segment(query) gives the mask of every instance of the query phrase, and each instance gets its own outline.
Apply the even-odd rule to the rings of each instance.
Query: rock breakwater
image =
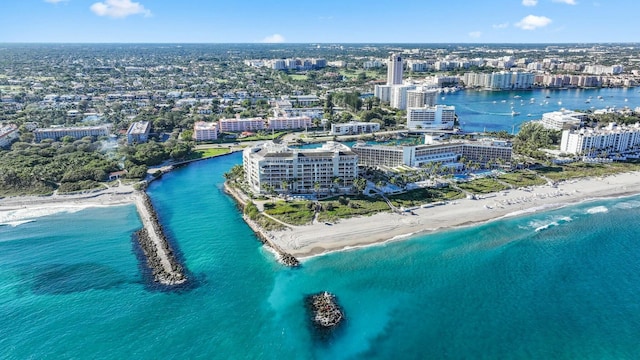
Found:
[[[183,284],[187,281],[184,268],[177,259],[165,235],[154,208],[148,195],[143,192],[136,193],[135,203],[143,224],[143,228],[136,233],[138,242],[146,258],[146,262],[152,273],[154,280],[164,285],[171,286]]]

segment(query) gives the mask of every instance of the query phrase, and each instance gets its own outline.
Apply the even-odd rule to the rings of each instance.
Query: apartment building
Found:
[[[304,129],[312,125],[312,119],[308,116],[299,116],[295,117],[282,117],[268,118],[268,128],[274,130],[297,129]]]
[[[261,118],[235,118],[231,119],[220,119],[218,122],[219,132],[235,132],[252,131],[261,130],[265,129],[265,120]]]
[[[455,106],[438,105],[433,106],[417,107],[415,108],[411,107],[407,109],[407,127],[411,130],[430,129],[449,130],[454,128],[455,116]]]
[[[104,125],[100,126],[72,127],[44,128],[35,129],[33,132],[36,142],[39,142],[45,139],[52,139],[57,140],[65,136],[70,136],[76,139],[80,139],[87,136],[108,136],[110,131],[109,125]]]
[[[312,149],[293,149],[284,144],[269,142],[246,148],[243,152],[243,166],[246,180],[252,192],[256,194],[265,193],[271,189],[280,193],[328,193],[334,190],[349,192],[358,173],[358,155],[348,147],[342,144],[329,141],[320,148]]]
[[[370,133],[375,132],[380,130],[380,124],[375,122],[361,122],[354,121],[347,123],[335,123],[331,124],[331,135],[348,135],[355,134]]]
[[[205,141],[216,140],[218,137],[218,123],[199,121],[194,124],[193,133],[193,139],[196,141]]]
[[[138,122],[135,122],[131,124],[127,131],[127,139],[128,143],[142,143],[148,141],[148,137],[151,129],[151,125],[149,121],[142,121]]]
[[[637,123],[630,126],[620,126],[614,123],[610,123],[606,128],[584,128],[576,130],[570,129],[562,131],[560,151],[570,154],[593,156],[605,152],[611,155],[618,154],[623,154],[629,152],[637,152],[640,148],[640,124]]]
[[[573,128],[578,128],[587,118],[587,114],[563,109],[561,110],[552,112],[544,113],[540,122],[542,126],[548,129],[557,130],[565,130]]]

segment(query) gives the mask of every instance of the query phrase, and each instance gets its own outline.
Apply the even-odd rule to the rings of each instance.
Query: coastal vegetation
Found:
[[[394,206],[408,208],[430,203],[445,201],[449,201],[464,198],[464,193],[452,187],[448,186],[449,187],[437,188],[422,188],[409,191],[399,194],[387,196]]]
[[[543,160],[547,159],[547,154],[543,151],[541,149],[557,148],[561,138],[561,131],[548,129],[544,128],[541,124],[532,122],[524,123],[520,130],[513,140],[513,150],[518,154],[531,157],[536,159]]]
[[[546,180],[542,178],[532,171],[513,171],[515,172],[505,173],[497,177],[499,180],[509,184],[515,188],[540,185],[544,185],[546,182]]]
[[[102,144],[90,137],[78,140],[63,138],[60,142],[45,140],[38,144],[34,144],[19,142],[14,143],[10,150],[0,150],[0,196],[31,195],[45,195],[50,194],[57,189],[61,192],[69,192],[96,188],[101,187],[100,182],[104,182],[110,172],[120,170],[116,161],[100,151]]]
[[[488,177],[483,178],[475,179],[471,181],[458,184],[459,188],[474,194],[486,194],[500,191],[508,189],[509,187],[493,178]]]
[[[554,181],[560,181],[588,177],[599,177],[634,171],[640,171],[640,163],[634,162],[617,163],[617,162],[602,164],[591,164],[579,162],[568,164],[547,166],[536,169],[538,173]]]

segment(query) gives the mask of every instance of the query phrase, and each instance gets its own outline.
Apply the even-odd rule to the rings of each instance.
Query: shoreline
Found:
[[[390,212],[380,213],[369,216],[344,219],[331,225],[315,224],[296,226],[289,230],[269,232],[270,236],[281,248],[302,260],[331,253],[379,245],[444,231],[485,224],[494,221],[557,209],[591,201],[627,197],[640,194],[640,172],[630,172],[603,177],[575,179],[559,183],[553,186],[544,185],[527,188],[513,189],[484,195],[478,200],[464,199],[452,201],[444,205],[414,209],[414,213],[396,214]]]

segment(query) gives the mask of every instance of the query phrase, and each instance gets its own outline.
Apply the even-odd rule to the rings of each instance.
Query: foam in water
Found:
[[[640,201],[636,201],[632,200],[633,201],[627,201],[615,204],[614,207],[614,208],[619,209],[632,209],[640,207]]]
[[[604,206],[599,206],[591,208],[590,208],[585,212],[588,214],[606,213],[608,212],[608,208]]]
[[[539,232],[550,228],[556,226],[558,226],[564,223],[571,222],[573,219],[569,216],[555,216],[550,219],[533,220],[529,222],[528,227],[533,228],[535,232]]]
[[[105,207],[110,205],[88,204],[51,204],[47,205],[42,205],[38,208],[26,208],[14,210],[0,211],[0,225],[5,225],[16,226],[33,221],[38,218],[63,213],[69,213],[69,214],[78,212],[88,208],[97,207]]]

